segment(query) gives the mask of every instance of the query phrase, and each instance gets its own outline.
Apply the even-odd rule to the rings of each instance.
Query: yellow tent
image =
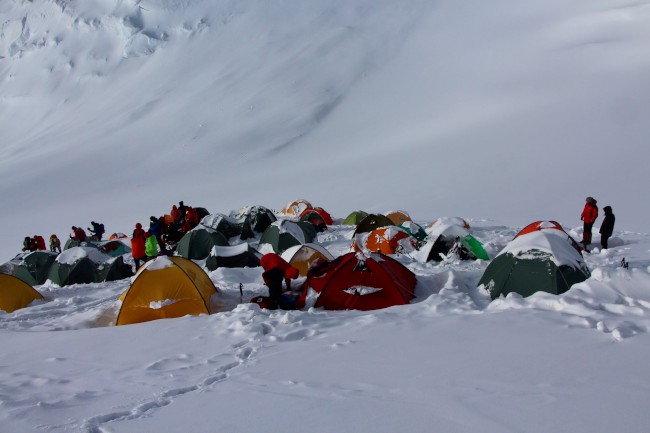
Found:
[[[290,248],[283,252],[282,257],[284,259],[294,267],[298,269],[301,276],[306,276],[308,271],[319,258],[328,261],[335,260],[330,252],[325,248],[317,244],[309,243],[301,245],[297,245]]]
[[[173,318],[187,315],[212,314],[211,296],[218,291],[208,276],[200,267],[190,260],[179,257],[171,257],[161,256],[146,263],[140,268],[130,287],[120,298],[122,305],[116,321],[116,325],[132,324],[165,318]]]
[[[4,274],[0,274],[0,309],[8,313],[12,312],[19,309],[27,307],[32,301],[39,299],[44,299],[42,295],[32,287],[16,277]]]

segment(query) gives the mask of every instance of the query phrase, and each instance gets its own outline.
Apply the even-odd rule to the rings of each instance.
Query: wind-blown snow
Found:
[[[584,257],[592,276],[560,296],[539,293],[525,299],[513,294],[494,300],[475,286],[488,263],[449,260],[423,264],[398,256],[418,277],[417,298],[413,304],[373,312],[267,311],[245,301],[266,294],[259,269],[218,269],[208,274],[221,291],[222,313],[114,327],[120,297],[131,281],[37,288],[47,299],[0,317],[0,431],[5,432],[281,431],[286,432],[603,432],[645,433],[650,425],[647,361],[650,357],[650,239],[646,233],[650,206],[642,194],[647,171],[650,104],[650,4],[646,0],[404,1],[363,0],[301,1],[58,0],[0,1],[0,195],[3,201],[0,234],[0,263],[19,253],[24,236],[56,234],[66,240],[71,225],[86,227],[92,219],[104,223],[108,232],[131,233],[135,224],[166,213],[179,201],[225,214],[251,203],[278,210],[291,199],[304,198],[340,219],[358,208],[370,213],[403,208],[422,226],[446,214],[468,219],[472,234],[493,258],[531,221],[556,220],[576,239],[583,235],[579,215],[587,195],[612,208],[618,218],[609,251],[598,249],[597,219],[592,253]],[[318,235],[318,242],[336,256],[349,251],[353,227],[338,226]]]

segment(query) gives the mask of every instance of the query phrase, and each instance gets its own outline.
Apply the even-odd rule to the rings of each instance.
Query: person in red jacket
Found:
[[[43,237],[39,235],[34,235],[33,238],[36,243],[38,251],[39,250],[45,250],[47,249],[45,241]]]
[[[80,227],[72,226],[73,235],[70,235],[70,238],[79,242],[84,242],[86,239],[86,234],[84,230]]]
[[[140,223],[136,223],[133,233],[131,241],[132,251],[132,256],[134,260],[135,264],[136,272],[140,266],[140,261],[146,262],[145,242],[146,242],[145,232]]]
[[[173,205],[172,208],[170,215],[172,218],[173,222],[178,223],[181,221],[180,211],[176,205]]]
[[[269,298],[277,304],[277,306],[283,309],[295,309],[295,297],[290,293],[285,294],[285,292],[291,292],[291,279],[296,279],[299,275],[298,269],[292,266],[279,255],[274,253],[270,253],[264,255],[260,260],[260,264],[264,270],[262,276],[265,283],[269,290]],[[283,290],[283,280],[286,285],[286,290]]]
[[[586,251],[588,252],[588,246],[591,242],[592,238],[592,228],[594,223],[598,216],[598,212],[597,201],[592,197],[587,197],[585,205],[581,215],[581,219],[584,223],[583,238],[582,243]]]

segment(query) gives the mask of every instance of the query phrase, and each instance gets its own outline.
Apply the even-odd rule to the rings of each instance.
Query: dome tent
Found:
[[[185,234],[180,240],[176,247],[176,253],[182,257],[194,260],[201,260],[205,259],[209,256],[210,252],[214,246],[229,246],[228,242],[224,235],[217,231],[207,227],[199,225]]]
[[[123,257],[119,256],[120,257],[115,257],[105,262],[98,265],[96,273],[97,277],[97,282],[102,282],[115,281],[130,277],[133,275],[131,266],[124,263]]]
[[[275,214],[270,210],[263,206],[250,206],[239,210],[231,212],[230,217],[235,219],[241,227],[241,232],[240,239],[245,240],[256,237],[259,234],[263,233],[273,222],[277,221]]]
[[[369,214],[358,224],[356,229],[353,235],[353,237],[361,233],[368,233],[377,228],[396,225],[392,221],[385,216],[380,214]]]
[[[41,294],[29,285],[20,279],[11,275],[0,274],[0,310],[10,313],[16,310],[27,307],[32,301],[39,299],[44,299]]]
[[[34,251],[32,252],[22,253],[3,265],[7,274],[15,276],[31,286],[40,285],[46,281],[51,267],[56,260],[57,254],[45,251]]]
[[[59,254],[52,265],[47,279],[52,283],[59,286],[64,286],[74,284],[85,284],[92,283],[97,281],[96,267],[95,263],[99,263],[107,261],[110,257],[105,255],[97,249],[92,247],[72,247]],[[100,256],[91,261],[90,256]]]
[[[312,297],[317,296],[314,306],[332,310],[354,309],[359,310],[371,310],[385,308],[396,305],[408,304],[415,296],[414,292],[417,281],[415,275],[407,268],[396,260],[381,254],[373,254],[349,253],[316,267],[307,276],[299,302],[299,306],[304,306]]]
[[[321,207],[314,207],[316,208],[307,209],[300,214],[300,220],[304,221],[308,221],[312,218],[315,218],[317,215],[327,225],[333,225],[333,220],[330,214]]]
[[[356,211],[351,212],[344,220],[342,224],[345,225],[358,225],[367,215],[368,217],[368,213],[360,210],[356,210]]]
[[[375,229],[369,233],[357,235],[354,241],[353,248],[358,251],[365,251],[390,255],[391,254],[409,254],[417,249],[417,240],[408,232],[404,229],[396,226],[388,226]]]
[[[255,267],[260,266],[260,262],[261,254],[256,250],[246,243],[233,246],[217,246],[213,247],[206,261],[205,266],[208,270],[213,271],[221,267],[232,268]]]
[[[212,303],[212,295],[219,292],[206,273],[197,265],[190,260],[179,257],[161,256],[147,262],[140,268],[131,285],[120,297],[122,304],[116,320],[116,325],[134,324],[159,319],[181,317],[187,315],[209,314],[218,310]]]
[[[279,212],[283,215],[293,217],[298,217],[306,210],[314,209],[313,208],[312,204],[306,200],[302,199],[298,199],[289,203]]]
[[[421,262],[436,261],[440,261],[451,252],[455,251],[461,259],[466,260],[468,259],[473,260],[478,259],[489,260],[489,256],[479,241],[471,235],[465,227],[453,223],[439,223],[429,228],[429,239],[425,244],[420,247],[419,251],[412,254],[415,259]]]
[[[316,232],[312,224],[305,222],[295,222],[288,220],[281,220],[275,222],[265,230],[259,242],[258,250],[263,254],[270,252],[274,252],[280,254],[292,246],[310,243],[316,239]]]
[[[479,286],[489,292],[492,299],[513,292],[525,297],[540,291],[556,294],[564,293],[574,284],[584,281],[589,278],[590,273],[573,239],[562,230],[554,228],[531,231],[512,240],[487,267],[479,282]]]
[[[324,247],[320,245],[312,243],[308,243],[306,244],[293,246],[282,253],[282,258],[299,271],[300,276],[306,276],[309,269],[320,260],[329,261],[334,260],[334,258],[330,252]]]
[[[386,213],[385,216],[392,221],[394,225],[398,226],[405,222],[412,221],[411,217],[410,216],[407,212],[401,210],[397,210],[395,211],[391,211]]]
[[[241,227],[235,219],[223,214],[218,213],[205,216],[200,223],[201,225],[219,232],[224,235],[224,237],[228,239],[232,237],[241,235]]]

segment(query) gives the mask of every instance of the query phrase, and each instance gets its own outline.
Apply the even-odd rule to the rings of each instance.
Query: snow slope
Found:
[[[410,0],[399,3],[367,0],[319,2],[267,1],[89,0],[7,0],[0,7],[0,193],[4,200],[0,253],[5,260],[15,255],[24,236],[55,233],[66,236],[70,226],[101,219],[110,231],[130,232],[134,223],[168,211],[171,204],[183,200],[216,211],[258,203],[278,209],[291,199],[305,197],[341,216],[358,207],[372,212],[399,207],[423,218],[438,215],[494,218],[516,226],[535,219],[555,219],[570,225],[576,223],[585,196],[592,195],[619,215],[620,227],[643,232],[648,206],[630,192],[642,179],[647,153],[650,57],[646,48],[650,38],[648,2],[606,1],[467,2]]]

